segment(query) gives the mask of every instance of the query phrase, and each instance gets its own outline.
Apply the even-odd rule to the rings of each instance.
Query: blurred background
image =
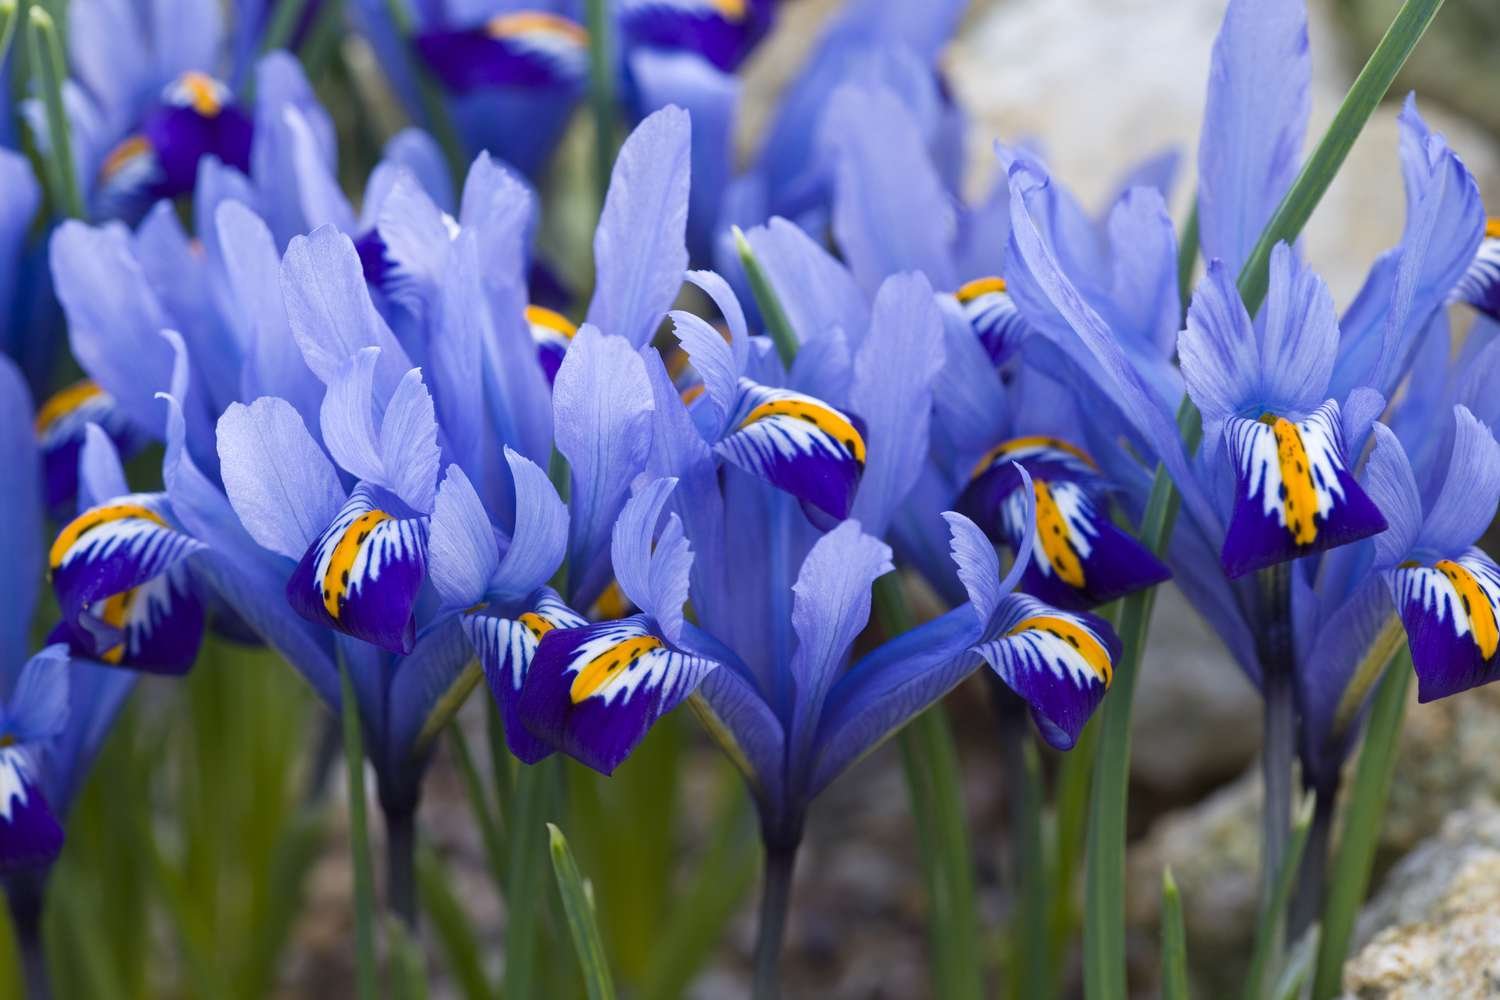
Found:
[[[324,810],[303,808],[305,745],[321,711],[293,673],[265,655],[214,639],[184,683],[146,679],[109,744],[75,813],[47,919],[61,997],[338,997],[352,993],[352,916],[341,780]],[[970,183],[977,194],[993,176],[992,140],[1033,141],[1087,206],[1103,205],[1126,166],[1170,147],[1183,153],[1173,217],[1185,218],[1210,52],[1224,0],[976,0],[944,62],[950,88],[971,116]],[[610,780],[572,766],[558,815],[594,888],[607,947],[624,993],[645,997],[747,996],[759,854],[752,813],[736,775],[679,712]],[[1133,983],[1141,996],[1155,996],[1160,871],[1171,865],[1185,897],[1192,976],[1199,996],[1237,989],[1252,929],[1257,888],[1259,698],[1175,592],[1159,605],[1134,717],[1130,858]],[[1360,997],[1400,996],[1417,968],[1500,954],[1500,789],[1500,689],[1486,688],[1409,712],[1381,854],[1381,874],[1416,849],[1375,892],[1348,975]],[[908,797],[891,747],[861,763],[816,803],[797,873],[787,944],[788,995],[856,999],[928,997],[922,885]],[[479,696],[460,715],[464,735],[439,750],[419,814],[422,938],[432,997],[473,997],[497,977],[506,942],[504,907],[489,875],[492,850],[471,818],[465,782],[495,778]],[[1394,92],[1419,91],[1424,115],[1463,156],[1490,202],[1500,191],[1500,6],[1494,0],[1449,0]],[[1394,100],[1377,112],[1306,230],[1305,251],[1345,305],[1374,257],[1399,239],[1403,209]],[[985,690],[976,677],[948,699],[959,743],[995,996],[1007,996],[1007,803]],[[1397,0],[1310,0],[1315,71],[1311,136],[1316,137],[1397,7]],[[750,149],[770,105],[839,0],[787,0],[773,37],[751,60],[743,140]],[[555,922],[541,959],[545,996],[582,996],[561,924]],[[358,41],[347,42],[344,88],[379,91],[378,66]],[[350,142],[358,142],[347,91],[324,96]],[[1066,995],[1082,995],[1076,954],[1053,955]],[[1077,923],[1082,889],[1050,901],[1058,928]],[[1049,812],[1049,838],[1082,838],[1078,815]],[[579,134],[559,155],[586,160],[587,134]],[[1056,786],[1069,781],[1050,752],[1044,765]],[[1423,952],[1423,934],[1464,943]],[[382,138],[401,124],[395,111],[372,128]],[[552,225],[592,225],[587,208]],[[0,933],[0,970],[15,967]]]

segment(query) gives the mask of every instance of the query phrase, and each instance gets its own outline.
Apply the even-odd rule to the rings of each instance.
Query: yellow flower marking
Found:
[[[1085,583],[1085,575],[1083,566],[1071,543],[1071,534],[1068,524],[1055,499],[1047,482],[1039,479],[1033,482],[1036,504],[1037,534],[1048,560],[1061,580],[1074,588],[1082,588]]]
[[[1494,609],[1487,596],[1468,569],[1456,562],[1449,560],[1439,560],[1434,567],[1447,578],[1460,598],[1469,620],[1472,637],[1482,656],[1487,660],[1494,656],[1500,644],[1500,627],[1497,623]]]
[[[528,629],[535,639],[539,640],[554,628],[552,623],[535,612],[525,612],[518,617],[517,621]]]
[[[322,593],[325,607],[330,616],[337,621],[350,584],[350,573],[363,545],[373,530],[379,523],[391,519],[391,515],[379,510],[371,510],[359,516],[346,529],[335,546],[324,576]]]
[[[1073,622],[1063,618],[1049,615],[1039,615],[1022,620],[1006,634],[1012,636],[1031,630],[1045,631],[1061,639],[1076,650],[1087,665],[1108,688],[1112,680],[1112,665],[1107,650],[1090,632]]]
[[[746,0],[708,0],[709,5],[723,18],[730,21],[742,21],[746,15]]]
[[[965,304],[984,295],[994,293],[1004,293],[1007,287],[1004,278],[992,276],[972,280],[961,286],[954,294],[958,301]]]
[[[696,383],[689,386],[679,394],[684,405],[689,405],[704,393],[705,389],[705,383]]]
[[[604,619],[619,619],[625,617],[629,610],[629,605],[617,581],[612,580],[599,596],[595,603],[595,609],[600,617]]]
[[[54,570],[60,567],[66,555],[84,534],[107,523],[133,518],[147,520],[166,529],[166,523],[157,513],[141,505],[128,503],[104,506],[87,511],[76,518],[62,529],[52,546],[49,555],[49,566]]]
[[[1073,456],[1092,468],[1097,468],[1096,464],[1087,453],[1067,441],[1044,435],[1029,435],[1008,440],[994,447],[977,462],[971,474],[971,479],[976,478],[988,470],[999,459],[1018,452],[1040,448],[1058,450]]]
[[[103,395],[103,390],[91,379],[83,379],[55,393],[44,402],[37,414],[35,422],[35,430],[40,434],[63,417],[79,408],[90,400]]]
[[[486,32],[491,38],[502,39],[533,34],[549,34],[561,37],[581,47],[587,45],[587,32],[577,23],[564,17],[541,11],[519,11],[514,13],[495,15],[486,24]]]
[[[1286,528],[1298,545],[1309,545],[1316,539],[1318,528],[1315,517],[1318,511],[1318,497],[1305,447],[1297,426],[1285,418],[1266,414],[1259,419],[1271,426],[1276,440],[1282,484],[1280,497],[1285,511]]]
[[[570,690],[570,697],[573,704],[578,704],[593,695],[622,672],[637,662],[643,656],[664,646],[655,636],[646,635],[624,640],[594,658],[580,671],[573,681]]]
[[[108,625],[117,629],[123,629],[130,606],[136,595],[135,587],[107,597],[100,617]],[[117,664],[122,661],[125,650],[125,645],[123,640],[101,654],[100,658],[106,663]]]
[[[99,180],[107,182],[137,158],[148,154],[153,150],[150,143],[143,135],[132,135],[116,145],[103,162],[99,172]]]
[[[525,308],[524,316],[528,324],[557,332],[570,339],[576,334],[576,326],[563,315],[553,310],[541,306],[529,305]]]
[[[1486,238],[1500,239],[1500,216],[1495,217],[1489,217],[1486,221],[1484,232]]]
[[[194,110],[203,117],[215,117],[221,112],[223,105],[221,98],[221,87],[212,77],[199,71],[188,71],[179,78],[178,82],[188,95]]]
[[[807,421],[844,446],[861,467],[865,461],[865,444],[861,436],[851,423],[840,414],[828,407],[815,401],[800,399],[772,399],[755,407],[740,425],[739,429],[743,429],[760,420],[777,416],[784,416]]]

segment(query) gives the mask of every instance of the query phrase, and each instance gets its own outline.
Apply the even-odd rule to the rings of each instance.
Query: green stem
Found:
[[[1043,786],[1039,753],[1028,728],[1020,728],[1020,762],[1014,773],[1021,783],[1012,793],[1015,822],[1012,834],[1014,851],[1015,883],[1020,890],[1018,920],[1013,940],[1017,950],[1014,965],[1017,970],[1017,996],[1023,1000],[1046,1000],[1052,993],[1049,972],[1047,909],[1049,889],[1042,845]]]
[[[408,930],[415,931],[418,917],[415,866],[416,839],[415,830],[415,809],[385,812],[387,836],[387,895],[389,908],[403,923]]]
[[[456,720],[448,727],[452,747],[475,821],[479,828],[484,852],[497,888],[503,890],[505,874],[505,860],[504,841],[488,795],[462,728]]]
[[[28,45],[31,64],[37,76],[46,114],[50,152],[49,161],[53,175],[54,195],[61,211],[69,217],[77,219],[85,218],[72,147],[72,138],[62,94],[63,83],[66,76],[66,63],[55,23],[49,12],[40,6],[31,6],[28,11]]]
[[[354,890],[357,995],[362,1000],[375,1000],[377,993],[373,920],[374,914],[374,896],[371,851],[369,846],[365,785],[362,722],[347,663],[339,656],[344,753],[348,782],[348,798],[349,830]]]
[[[1162,994],[1163,1000],[1190,1000],[1187,979],[1187,952],[1184,921],[1180,893],[1169,866],[1163,873],[1162,898],[1162,937],[1161,956]]]
[[[0,0],[0,65],[4,62],[10,51],[20,20],[16,0]]]
[[[595,130],[594,157],[595,182],[598,204],[602,207],[609,188],[616,148],[614,70],[611,60],[611,30],[613,18],[607,0],[586,0],[586,22],[588,38],[588,73],[590,106]]]
[[[1334,862],[1323,918],[1321,938],[1312,993],[1313,1000],[1328,1000],[1340,992],[1342,971],[1357,914],[1367,892],[1391,782],[1412,669],[1409,652],[1404,651],[1390,662],[1376,693]]]
[[[1085,934],[1085,990],[1092,1000],[1122,1000],[1127,995],[1124,930],[1124,844],[1131,718],[1134,688],[1155,593],[1148,591],[1130,595],[1123,601],[1119,632],[1124,647],[1104,709],[1104,722],[1098,751],[1089,826]],[[1239,277],[1239,292],[1252,316],[1264,301],[1270,249],[1278,242],[1294,240],[1331,183],[1350,147],[1440,6],[1443,0],[1407,0],[1346,96],[1332,123],[1270,220]],[[1141,541],[1157,553],[1163,553],[1180,499],[1165,470],[1158,466],[1142,524]],[[1184,398],[1177,419],[1187,453],[1194,453],[1201,438],[1201,417],[1190,399]]]
[[[775,345],[784,367],[790,369],[798,351],[800,342],[769,280],[741,229],[736,226],[733,231],[737,252],[746,273],[747,280],[767,331]]]
[[[1307,800],[1290,832],[1279,865],[1272,873],[1270,883],[1262,898],[1251,960],[1244,992],[1245,1000],[1265,1000],[1276,969],[1280,967],[1288,903],[1298,876],[1312,821],[1311,800]]]
[[[542,891],[542,879],[546,862],[545,832],[547,819],[561,800],[562,762],[554,756],[520,770],[516,784],[515,818],[509,841],[510,852],[506,890],[507,911],[510,917],[507,932],[503,995],[507,997],[530,997],[536,995],[536,962],[545,902]]]
[[[762,894],[760,905],[754,964],[753,1000],[777,1000],[781,991],[780,965],[796,855],[797,846],[775,846],[767,841]]]
[[[979,956],[979,935],[973,876],[973,857],[969,845],[957,754],[950,728],[940,705],[935,705],[911,721],[898,737],[903,765],[917,825],[918,843],[932,911],[930,933],[935,994],[948,998],[982,997],[983,979]],[[888,638],[912,629],[914,622],[895,572],[876,579],[873,593],[875,617]]]
[[[280,0],[276,5],[262,42],[262,53],[268,52],[287,47],[304,15],[308,0]]]
[[[594,903],[566,840],[560,829],[555,824],[547,823],[553,869],[583,976],[589,1000],[614,1000],[615,992],[595,914]]]
[[[1178,263],[1177,270],[1178,286],[1182,315],[1186,315],[1192,296],[1192,283],[1198,251],[1200,226],[1197,199],[1195,194],[1178,246]]]

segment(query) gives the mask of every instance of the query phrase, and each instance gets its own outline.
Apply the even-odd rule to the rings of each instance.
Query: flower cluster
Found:
[[[1303,2],[1231,0],[1215,50],[1196,178],[1197,247],[1181,247],[1168,212],[1176,155],[1140,164],[1098,216],[1084,210],[1034,149],[999,145],[986,197],[963,199],[965,122],[936,66],[963,4],[857,0],[834,18],[743,169],[733,152],[742,65],[773,22],[772,0],[628,0],[596,7],[608,45],[589,35],[575,6],[353,1],[346,14],[418,125],[393,136],[352,202],[333,121],[293,54],[257,54],[273,19],[263,3],[238,4],[228,33],[218,3],[73,0],[69,14],[66,138],[38,98],[20,109],[43,157],[69,148],[87,218],[44,218],[45,245],[28,245],[44,193],[23,153],[0,150],[0,312],[10,320],[0,378],[5,616],[0,639],[0,871],[44,870],[61,848],[60,818],[137,673],[184,674],[210,631],[272,647],[335,714],[356,712],[385,812],[410,819],[437,736],[483,677],[513,756],[531,765],[558,751],[608,775],[666,713],[687,702],[746,778],[769,849],[794,850],[815,795],[981,667],[1026,707],[1048,746],[1072,749],[1109,690],[1123,647],[1101,609],[1173,578],[1272,705],[1294,712],[1305,783],[1331,797],[1374,677],[1405,636],[1424,702],[1500,677],[1500,567],[1476,545],[1500,502],[1497,395],[1500,235],[1462,161],[1408,101],[1400,117],[1406,229],[1342,314],[1298,244],[1261,237],[1298,173],[1311,77]],[[617,153],[592,242],[592,293],[578,296],[547,224],[546,169],[574,108],[589,91],[634,126]],[[51,302],[32,300],[35,271],[48,274],[81,378],[33,405],[28,385],[53,387]],[[1158,465],[1181,498],[1181,517],[1158,552],[1137,537]],[[25,658],[43,563],[59,618],[40,654]],[[921,584],[946,610],[905,629],[903,588]],[[325,16],[316,2],[278,43],[311,47]],[[160,456],[159,489],[132,488],[123,460]],[[1194,289],[1179,287],[1195,250],[1206,263]]]

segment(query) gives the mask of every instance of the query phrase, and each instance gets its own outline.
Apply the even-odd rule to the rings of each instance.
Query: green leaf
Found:
[[[547,905],[542,889],[546,858],[543,836],[546,824],[562,799],[562,762],[554,756],[521,769],[516,777],[515,812],[510,829],[506,903],[510,921],[507,930],[504,996],[519,998],[539,995],[535,984],[537,952]]]
[[[27,13],[28,29],[28,52],[37,88],[41,94],[46,115],[50,153],[47,163],[57,207],[67,216],[77,219],[85,218],[72,147],[72,136],[62,94],[62,87],[67,74],[67,65],[55,23],[50,13],[40,6],[31,6]]]
[[[1403,649],[1388,666],[1376,692],[1343,825],[1343,831],[1335,853],[1326,902],[1312,995],[1313,1000],[1328,1000],[1340,992],[1341,976],[1355,921],[1367,893],[1396,758],[1396,754],[1412,671],[1409,650]]]
[[[1301,863],[1313,817],[1313,798],[1308,796],[1299,808],[1297,817],[1292,827],[1281,862],[1271,881],[1271,892],[1261,903],[1250,964],[1247,972],[1244,993],[1245,1000],[1263,1000],[1281,948],[1288,904],[1301,867]]]
[[[423,908],[429,917],[439,944],[446,958],[449,972],[466,1000],[490,1000],[494,993],[482,965],[478,937],[468,916],[453,890],[451,877],[446,867],[435,853],[426,847],[419,849],[417,860],[418,887]]]
[[[1019,741],[1020,766],[1015,769],[1021,787],[1010,792],[1014,796],[1015,822],[1012,832],[1015,876],[1018,880],[1019,903],[1012,924],[1016,996],[1022,1000],[1044,1000],[1052,995],[1048,941],[1048,902],[1053,889],[1048,883],[1049,870],[1043,853],[1042,824],[1043,787],[1040,759],[1035,742],[1028,727],[1009,735]]]
[[[737,253],[741,261],[754,299],[784,366],[789,370],[799,348],[800,342],[768,278],[760,264],[743,232],[737,225],[732,228]]]
[[[616,108],[614,85],[617,75],[612,58],[612,29],[615,16],[606,0],[586,0],[585,9],[588,40],[588,94],[594,129],[594,172],[595,186],[601,211],[609,187],[616,150]]]
[[[1122,1000],[1126,997],[1124,911],[1125,886],[1124,839],[1133,694],[1154,599],[1154,590],[1134,593],[1124,600],[1118,630],[1123,648],[1109,696],[1105,699],[1103,731],[1097,755],[1089,829],[1085,931],[1085,984],[1090,1000]],[[1265,229],[1239,277],[1239,289],[1248,311],[1255,314],[1264,299],[1269,251],[1279,241],[1293,242],[1331,183],[1350,147],[1440,6],[1443,0],[1407,0],[1346,96],[1337,114]],[[1165,470],[1158,466],[1142,524],[1141,540],[1155,552],[1162,552],[1175,519],[1179,498]],[[1201,438],[1201,416],[1186,397],[1177,418],[1187,452],[1193,453]]]
[[[389,974],[394,1000],[426,1000],[427,994],[425,959],[420,946],[402,919],[391,914],[386,921],[386,938],[389,954]]]
[[[365,785],[362,723],[347,663],[339,656],[344,755],[348,786],[349,833],[353,872],[357,994],[361,1000],[376,1000],[377,990],[374,927],[374,897],[372,859],[369,841]]]
[[[10,51],[20,20],[16,0],[0,0],[0,64],[4,63]]]
[[[286,48],[302,18],[307,6],[308,0],[278,0],[267,29],[263,37],[261,52],[265,53],[278,49]]]
[[[567,920],[590,1000],[613,1000],[615,994],[595,916],[593,902],[562,832],[556,825],[548,823],[552,864]]]
[[[1189,1000],[1187,977],[1187,954],[1184,919],[1179,889],[1169,867],[1163,871],[1162,902],[1162,1000]]]
[[[484,851],[497,891],[503,893],[506,865],[504,838],[461,725],[456,722],[449,727],[450,741],[474,819],[479,828]]]

